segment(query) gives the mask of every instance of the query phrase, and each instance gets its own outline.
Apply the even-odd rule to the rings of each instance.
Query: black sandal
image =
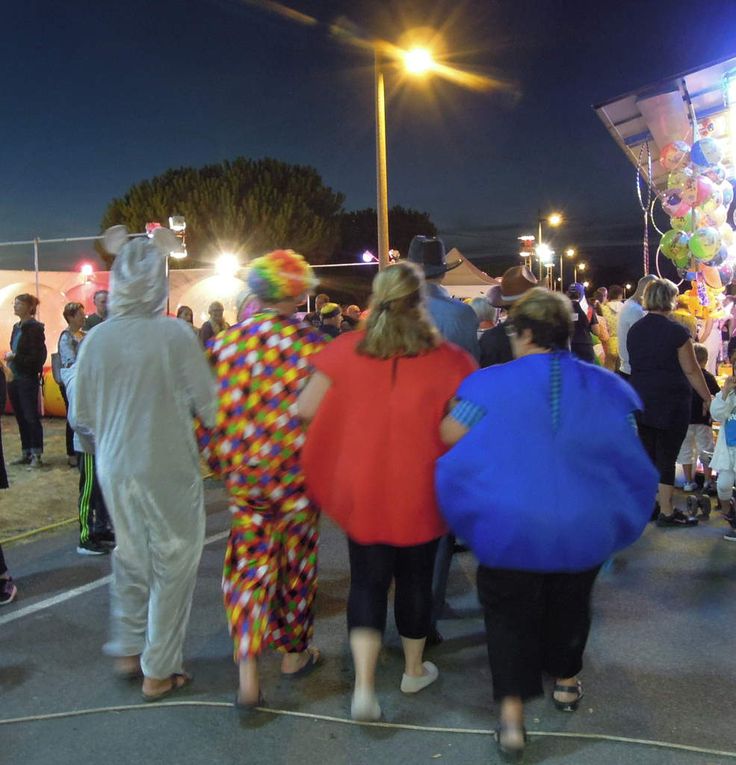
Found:
[[[556,682],[553,693],[553,701],[556,708],[561,711],[566,712],[573,712],[577,710],[580,701],[584,695],[582,683],[578,680],[575,685],[563,685]],[[573,700],[568,702],[564,702],[560,701],[554,697],[554,693],[576,693],[577,697]]]
[[[494,736],[499,754],[504,761],[514,763],[520,762],[523,756],[526,743],[528,739],[527,733],[525,727],[502,721],[500,721],[494,732]],[[505,745],[502,738],[507,731],[521,732],[523,741],[522,746],[509,746]]]

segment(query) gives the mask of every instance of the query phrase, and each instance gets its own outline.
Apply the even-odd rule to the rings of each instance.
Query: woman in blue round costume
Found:
[[[506,323],[516,361],[474,372],[459,386],[455,406],[442,422],[441,437],[454,447],[437,461],[436,485],[441,510],[456,535],[467,542],[479,560],[478,591],[484,611],[495,700],[500,702],[500,722],[495,734],[499,751],[508,760],[522,756],[526,737],[523,720],[523,702],[543,693],[542,675],[547,672],[555,681],[553,700],[558,710],[575,711],[583,693],[578,677],[590,625],[590,596],[600,565],[615,552],[633,543],[645,529],[657,489],[657,475],[636,434],[634,414],[642,405],[633,388],[612,373],[573,357],[568,348],[572,329],[572,305],[566,296],[534,287],[515,304]],[[588,437],[592,426],[598,435],[594,440]]]

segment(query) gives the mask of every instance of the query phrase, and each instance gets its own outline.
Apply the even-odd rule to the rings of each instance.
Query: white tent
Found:
[[[443,285],[455,298],[470,298],[484,296],[491,286],[500,283],[500,279],[493,278],[478,268],[465,258],[457,248],[453,248],[447,255],[447,260],[451,263],[458,259],[462,259],[461,265],[448,272],[444,278]]]

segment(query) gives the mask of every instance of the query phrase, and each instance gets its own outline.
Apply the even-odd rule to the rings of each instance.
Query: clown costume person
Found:
[[[292,316],[315,283],[312,270],[302,257],[290,250],[278,250],[251,262],[247,284],[263,306],[253,315],[215,338],[209,352],[216,373],[219,398],[215,429],[201,431],[201,440],[211,468],[224,480],[231,500],[232,526],[224,563],[223,582],[224,603],[234,646],[234,660],[239,666],[239,689],[235,705],[244,714],[263,703],[256,660],[266,646],[283,653],[281,672],[288,677],[304,676],[320,663],[319,651],[310,645],[313,632],[313,605],[316,592],[316,567],[319,512],[306,496],[299,456],[305,433],[295,410],[296,397],[311,371],[309,356],[323,347],[325,340],[319,331]]]
[[[183,646],[205,531],[204,494],[192,417],[213,424],[216,403],[214,381],[195,336],[185,324],[164,315],[167,296],[165,258],[178,244],[173,232],[158,228],[151,239],[140,237],[129,241],[125,227],[115,226],[105,234],[105,249],[117,253],[111,274],[110,317],[95,328],[80,347],[70,416],[73,429],[83,438],[94,439],[99,482],[115,528],[117,545],[112,555],[111,616],[111,639],[104,649],[116,658],[117,673],[132,679],[143,675],[142,691],[146,701],[157,701],[187,684],[191,678],[183,670]]]

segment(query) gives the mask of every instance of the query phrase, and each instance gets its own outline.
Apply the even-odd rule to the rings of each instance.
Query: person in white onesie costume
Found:
[[[73,428],[94,439],[99,482],[114,524],[117,545],[113,553],[111,596],[111,638],[104,651],[116,658],[116,673],[129,678],[143,677],[142,693],[146,700],[155,701],[186,685],[192,679],[183,670],[183,645],[204,537],[205,518],[202,481],[192,419],[196,417],[207,427],[213,426],[216,404],[214,379],[195,336],[186,324],[164,315],[167,293],[165,254],[179,247],[171,231],[157,228],[152,240],[145,237],[128,240],[127,229],[118,225],[105,233],[107,251],[118,253],[112,269],[108,319],[87,336],[78,355]]]

